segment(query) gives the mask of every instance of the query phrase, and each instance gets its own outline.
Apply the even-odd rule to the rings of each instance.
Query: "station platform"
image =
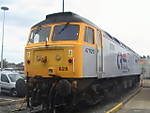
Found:
[[[150,80],[144,80],[143,85],[143,87],[139,93],[132,98],[125,104],[123,106],[117,113],[150,113]]]

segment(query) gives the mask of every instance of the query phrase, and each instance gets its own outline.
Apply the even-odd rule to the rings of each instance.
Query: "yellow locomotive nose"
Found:
[[[25,54],[26,65],[25,68],[26,74],[27,72],[30,77],[39,75],[43,77],[50,77],[51,75],[55,75],[66,78],[79,78],[83,77],[82,68],[82,60],[80,59],[82,56],[82,46],[81,41],[84,39],[81,39],[82,33],[80,35],[80,23],[76,22],[65,22],[61,23],[55,23],[57,24],[39,26],[37,25],[39,27],[34,26],[31,30],[28,43],[26,47]]]
[[[35,48],[34,47],[26,49],[26,53],[29,53],[30,51],[30,57],[25,56],[26,62],[26,74],[27,72],[29,76],[34,76],[39,75],[43,77],[50,77],[54,75],[55,75],[66,78],[77,77],[81,78],[81,70],[82,64],[81,66],[81,61],[79,58],[79,56],[82,54],[79,52],[81,49],[81,47],[70,45],[71,46],[65,45],[61,45],[57,46],[49,45],[45,47],[41,47]],[[79,54],[74,54],[77,53]],[[78,71],[77,69],[78,67]]]

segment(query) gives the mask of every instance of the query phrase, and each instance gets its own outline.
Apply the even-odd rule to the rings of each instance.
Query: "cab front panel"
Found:
[[[82,73],[82,62],[81,57],[82,59],[82,54],[81,49],[82,51],[82,46],[78,45],[59,45],[55,46],[51,46],[34,48],[26,48],[26,53],[25,57],[26,61],[26,73],[28,73],[28,76],[36,76],[38,75],[44,77],[49,77],[55,75],[59,76],[63,78],[80,78],[83,76]]]
[[[81,78],[83,77],[82,66],[82,42],[81,44],[82,30],[81,23],[69,23],[61,22],[63,23],[58,23],[50,25],[45,25],[38,27],[32,27],[31,32],[28,43],[26,47],[25,54],[25,67],[26,73],[29,77],[40,76],[45,77],[58,76],[64,78]]]

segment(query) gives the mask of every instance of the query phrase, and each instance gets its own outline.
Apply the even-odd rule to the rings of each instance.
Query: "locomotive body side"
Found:
[[[83,69],[84,77],[87,78],[95,77],[99,79],[106,78],[122,77],[126,76],[130,76],[139,75],[141,72],[140,66],[139,64],[140,56],[128,47],[118,40],[116,38],[112,37],[103,31],[99,29],[93,28],[95,31],[95,43],[92,47],[90,43],[83,42]]]
[[[138,75],[141,73],[140,64],[139,66],[140,57],[139,55],[135,53],[135,52],[125,45],[115,38],[108,35],[104,32],[103,33],[103,64],[103,73],[102,78],[116,77],[131,76]]]

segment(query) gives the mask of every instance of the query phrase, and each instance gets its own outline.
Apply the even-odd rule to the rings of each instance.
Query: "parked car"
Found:
[[[15,72],[7,71],[1,71],[0,74],[0,92],[4,93],[8,93],[12,96],[21,96],[21,97],[25,96],[25,77],[21,74]]]

